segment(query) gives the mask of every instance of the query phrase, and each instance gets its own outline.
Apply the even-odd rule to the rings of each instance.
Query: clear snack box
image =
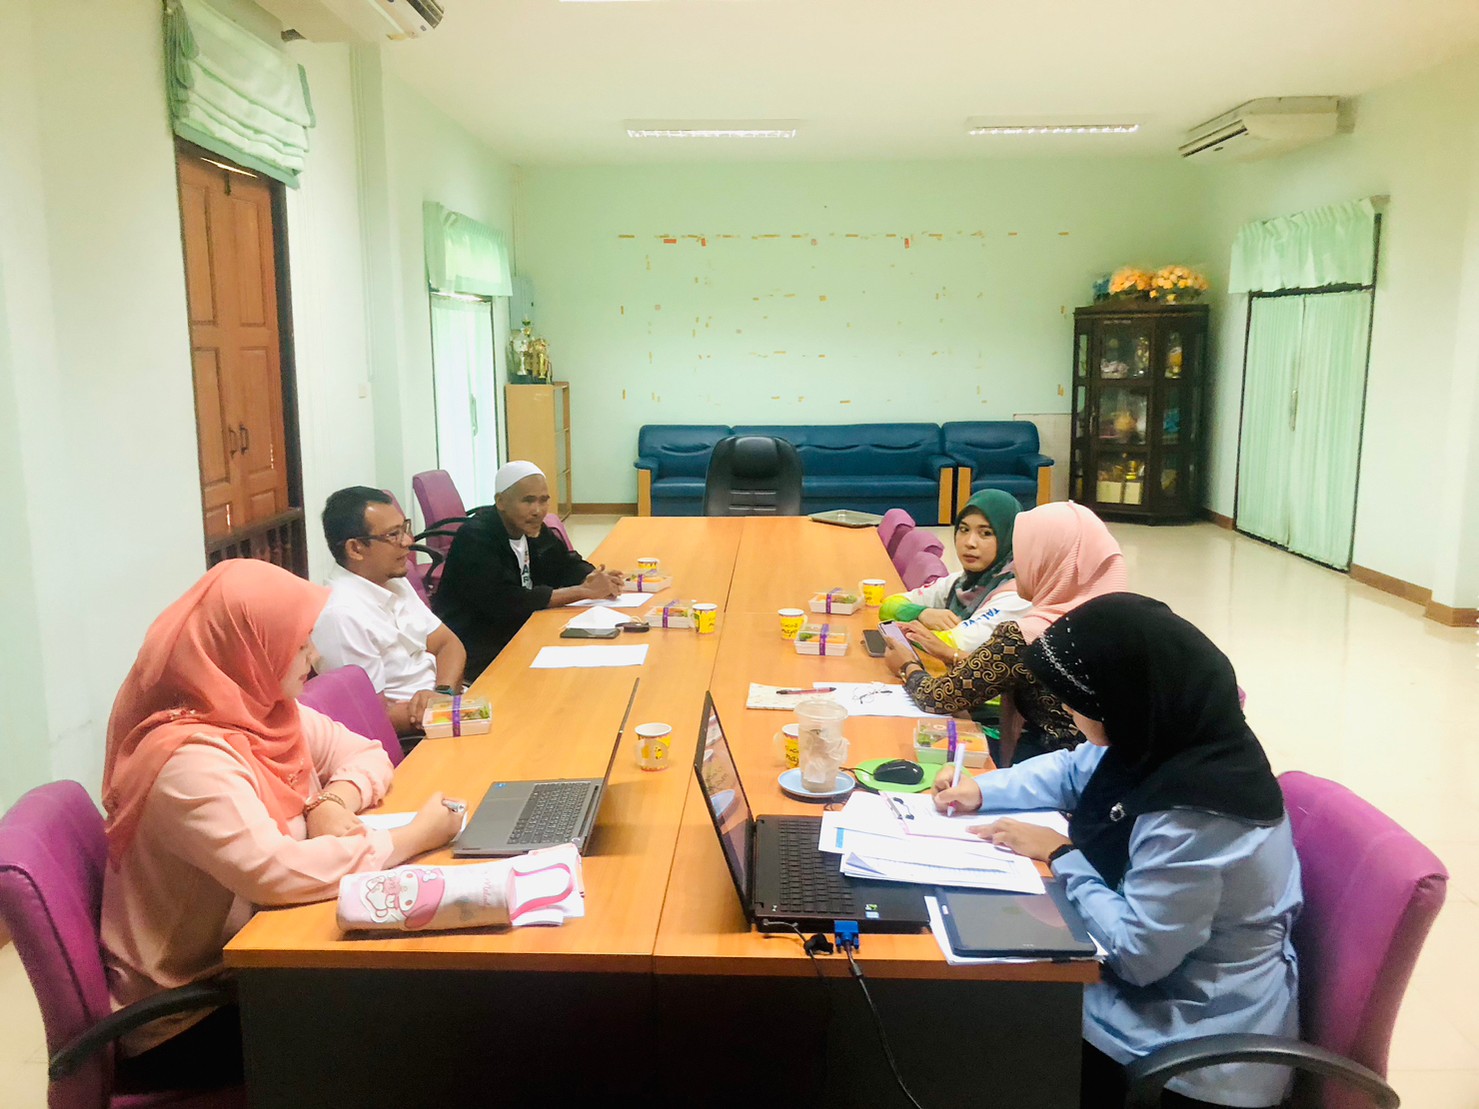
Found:
[[[455,698],[450,695],[436,695],[431,701],[422,718],[422,729],[427,738],[444,738],[453,736],[486,733],[491,729],[491,704],[485,698],[464,696]],[[454,724],[454,704],[456,708],[456,715]]]
[[[849,634],[844,628],[826,624],[808,623],[803,625],[793,642],[797,654],[832,657],[846,655],[849,643]]]
[[[985,734],[981,726],[975,722],[950,719],[927,719],[918,721],[914,735],[915,760],[922,764],[943,764],[949,761],[949,732],[951,724],[955,726],[958,744],[964,744],[966,751],[964,765],[971,768],[982,768],[988,763],[989,754]]]
[[[645,619],[648,626],[656,628],[693,628],[695,624],[693,609],[694,600],[675,600],[659,605],[654,605],[647,611]]]
[[[810,600],[811,612],[835,615],[851,615],[864,605],[859,591],[855,589],[835,588],[815,593]]]
[[[629,592],[648,593],[655,593],[669,587],[672,581],[671,575],[664,574],[659,571],[646,572],[642,571],[626,572],[624,589]]]

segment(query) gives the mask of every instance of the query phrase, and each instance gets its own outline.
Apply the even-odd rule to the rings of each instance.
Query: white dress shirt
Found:
[[[422,689],[432,689],[436,683],[436,658],[427,649],[427,640],[442,624],[404,578],[392,579],[385,588],[336,565],[325,582],[332,593],[312,632],[312,640],[329,670],[351,664],[364,668],[376,690],[392,700],[403,701]]]

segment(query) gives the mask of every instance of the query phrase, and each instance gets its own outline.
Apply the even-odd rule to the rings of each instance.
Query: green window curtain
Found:
[[[210,151],[294,187],[306,163],[309,130],[315,123],[304,70],[281,52],[199,0],[168,0],[165,12],[165,57],[166,81],[173,128],[177,135]]]
[[[1343,569],[1349,565],[1353,532],[1372,295],[1364,290],[1302,297],[1304,305],[1295,400],[1296,418],[1290,461],[1289,549],[1323,563]]]
[[[1230,293],[1318,288],[1333,285],[1365,285],[1373,282],[1376,244],[1376,206],[1369,198],[1245,225],[1234,241],[1229,286]]]
[[[431,201],[423,204],[426,264],[429,284],[434,291],[449,294],[457,293],[493,297],[511,296],[513,292],[508,252],[503,236],[497,231],[477,221]]]
[[[1283,546],[1287,544],[1289,529],[1289,462],[1293,433],[1293,395],[1303,322],[1305,296],[1254,299],[1247,348],[1239,461],[1236,524],[1239,529]]]

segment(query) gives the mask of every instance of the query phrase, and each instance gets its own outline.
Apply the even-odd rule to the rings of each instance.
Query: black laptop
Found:
[[[573,842],[580,854],[585,852],[637,692],[638,679],[634,684],[602,778],[494,782],[451,849],[455,858],[493,858],[519,855],[537,849]]]
[[[930,887],[853,879],[840,873],[840,856],[819,850],[820,818],[802,816],[753,816],[711,696],[707,694],[695,759],[695,771],[747,919],[762,931],[831,931],[835,921],[855,921],[862,932],[914,932],[929,927],[924,898]]]

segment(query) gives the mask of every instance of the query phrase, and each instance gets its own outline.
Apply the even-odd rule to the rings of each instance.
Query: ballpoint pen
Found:
[[[958,787],[964,762],[967,744],[963,743],[958,743],[955,748],[953,760],[954,768],[951,785],[952,790]],[[946,817],[954,817],[959,803],[953,800],[947,804]]]
[[[777,695],[801,695],[806,694],[829,693],[836,691],[836,687],[819,686],[821,687],[792,689],[786,688],[780,688],[775,691]]]

